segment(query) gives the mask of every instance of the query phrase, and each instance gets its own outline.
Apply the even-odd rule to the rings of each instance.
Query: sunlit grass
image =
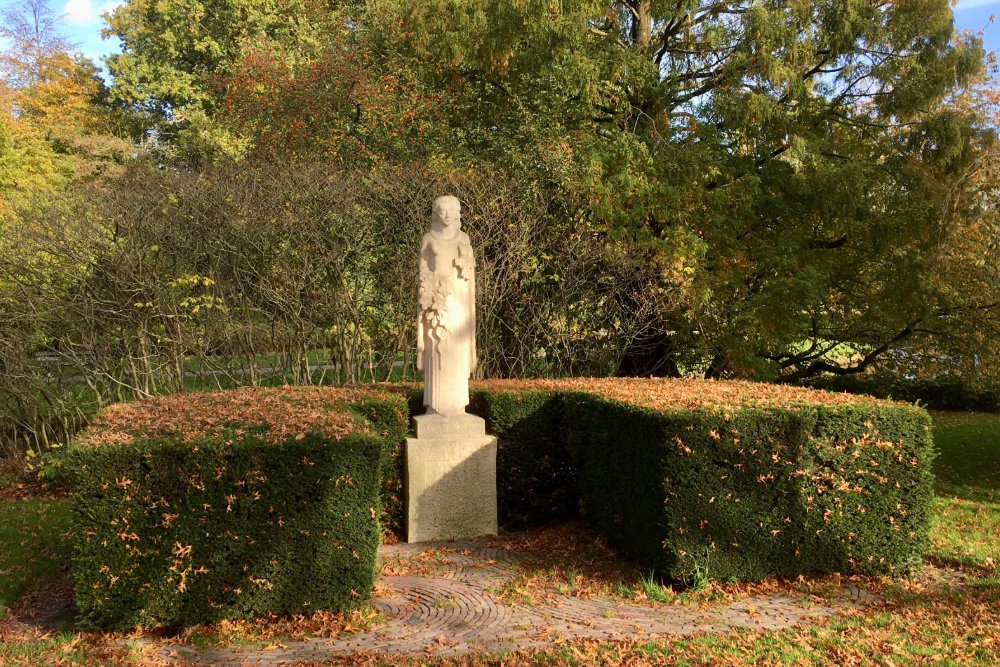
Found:
[[[961,566],[980,566],[994,569],[1000,561],[1000,414],[934,412],[934,440],[939,454],[935,462],[936,490],[932,520],[930,556],[941,560],[953,562]]]

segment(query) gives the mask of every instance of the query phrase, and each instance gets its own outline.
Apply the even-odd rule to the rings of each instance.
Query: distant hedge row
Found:
[[[746,580],[810,572],[901,572],[918,562],[926,540],[931,483],[930,420],[922,409],[863,397],[753,383],[610,379],[606,380],[498,381],[474,383],[469,411],[482,416],[499,441],[497,471],[500,526],[514,528],[578,515],[623,553],[667,577],[688,582],[699,577]],[[402,533],[402,446],[412,415],[423,411],[418,386],[253,389],[160,398],[106,409],[73,449],[77,546],[73,569],[83,619],[100,627],[186,624],[269,613],[350,608],[370,596],[379,528]]]
[[[813,377],[803,382],[803,386],[835,392],[845,392],[920,404],[930,409],[1000,412],[1000,385],[973,386],[957,377],[909,378],[880,374],[858,374],[839,376],[830,375]]]

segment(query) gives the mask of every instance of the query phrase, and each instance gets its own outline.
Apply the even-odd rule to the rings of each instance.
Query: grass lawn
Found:
[[[935,412],[937,493],[930,547],[924,569],[908,580],[846,578],[879,595],[882,602],[863,611],[852,611],[808,625],[775,632],[742,631],[685,638],[635,639],[629,642],[555,641],[542,653],[469,656],[442,661],[453,665],[633,665],[656,664],[697,665],[978,665],[994,667],[1000,660],[1000,415]],[[67,590],[68,500],[47,498],[0,499],[0,664],[152,664],[153,648],[164,639],[153,635],[108,635],[74,630],[71,620],[40,625],[32,622],[29,615],[57,603]],[[576,543],[558,535],[537,562],[524,564],[523,573],[495,595],[509,603],[530,604],[550,591],[581,596],[627,597],[653,604],[710,604],[760,590],[805,592],[822,597],[840,585],[840,576],[768,582],[750,585],[711,584],[703,590],[674,593],[626,565],[601,556],[585,538]],[[198,629],[186,636],[189,645],[237,645],[273,648],[281,637],[328,636],[378,622],[372,613],[359,612],[347,617],[330,614],[293,622],[234,623]],[[344,657],[328,664],[419,664],[423,661],[373,655]]]
[[[934,412],[935,429],[933,437],[940,453],[935,465],[937,489],[930,556],[943,562],[995,571],[1000,560],[1000,414]]]
[[[0,500],[0,566],[0,617],[4,616],[8,608],[25,593],[59,581],[66,576],[66,534],[69,529],[69,499],[52,500],[44,498],[30,498],[21,500]]]

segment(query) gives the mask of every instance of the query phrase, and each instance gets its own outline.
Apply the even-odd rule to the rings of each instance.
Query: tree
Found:
[[[353,168],[366,164],[417,160],[432,154],[441,141],[441,110],[447,99],[440,93],[427,94],[404,78],[371,65],[369,54],[352,42],[337,40],[320,52],[314,60],[296,65],[272,51],[248,50],[230,73],[216,77],[216,87],[224,92],[218,103],[214,123],[246,146],[269,154],[284,153],[315,157],[322,156]]]
[[[0,29],[0,38],[12,43],[0,56],[0,75],[10,86],[19,88],[29,86],[41,77],[45,62],[57,54],[69,52],[73,47],[60,32],[59,20],[48,5],[48,0],[22,0],[4,9],[2,13],[4,24]]]
[[[108,57],[108,67],[114,81],[110,100],[142,110],[156,127],[162,141],[168,143],[189,129],[188,139],[196,147],[216,142],[226,151],[228,136],[193,138],[189,135],[209,135],[218,129],[210,120],[224,91],[215,85],[217,77],[225,74],[242,61],[248,50],[280,53],[289,66],[311,61],[337,33],[346,29],[336,10],[337,4],[307,0],[274,3],[257,0],[130,0],[110,12],[105,35],[115,35],[122,41],[122,52]]]
[[[52,192],[63,186],[72,174],[72,168],[68,161],[58,155],[40,133],[26,123],[20,122],[14,110],[14,95],[9,88],[0,85],[0,231],[11,224],[16,214],[16,207],[40,193]],[[0,253],[8,249],[0,247]]]
[[[152,11],[148,0],[134,0],[114,12],[112,28],[125,42],[125,53],[112,63],[117,99],[152,108],[189,130],[188,151],[242,157],[254,146],[377,162],[398,159],[459,166],[481,164],[528,179],[547,196],[551,237],[580,232],[605,244],[605,273],[591,276],[595,289],[615,285],[616,312],[643,311],[647,320],[628,342],[618,372],[637,374],[692,372],[793,380],[820,371],[860,372],[891,350],[925,336],[930,322],[954,315],[939,263],[948,229],[971,224],[972,204],[950,204],[973,196],[963,183],[991,142],[982,122],[943,104],[982,68],[983,51],[976,37],[954,36],[949,0],[886,1],[536,0],[514,3],[497,0],[371,0],[326,7],[295,3],[279,7],[253,2],[175,0]],[[211,17],[185,33],[173,29],[180,17]],[[597,340],[603,320],[597,316],[589,333]]]
[[[29,0],[6,11],[4,34],[13,44],[3,55],[3,76],[0,80],[0,282],[0,316],[6,317],[16,310],[16,284],[30,274],[41,290],[73,282],[82,265],[58,260],[53,245],[80,243],[87,225],[72,199],[80,186],[113,176],[136,152],[131,142],[113,134],[117,113],[104,104],[107,91],[92,61],[67,51],[68,45],[60,34],[58,22],[43,0]],[[77,214],[76,225],[67,225],[58,238],[45,237],[36,223],[39,218],[64,208]],[[20,350],[26,354],[51,339],[40,323],[27,318],[25,328],[14,328],[22,337]]]
[[[705,374],[796,378],[833,367],[828,353],[846,344],[858,353],[839,371],[858,371],[914,334],[928,315],[928,299],[934,288],[935,241],[950,221],[941,214],[948,195],[981,148],[980,133],[971,120],[941,109],[939,102],[981,69],[983,53],[976,38],[954,38],[948,0],[890,3],[855,0],[832,2],[662,2],[464,3],[441,1],[416,4],[388,1],[373,3],[368,33],[389,55],[459,97],[452,126],[468,150],[535,169],[542,178],[554,179],[586,211],[595,231],[629,247],[638,267],[659,267],[658,279],[635,288],[661,290],[664,302],[623,362],[631,373],[671,372],[700,356]],[[560,149],[573,158],[559,162]]]
[[[4,195],[0,200],[0,221],[8,222],[13,218],[16,204],[39,193],[53,191],[65,183],[72,171],[69,161],[60,156],[45,139],[44,132],[34,123],[26,122],[31,113],[23,109],[26,99],[21,92],[47,80],[46,74],[54,59],[65,55],[68,45],[57,29],[57,20],[45,0],[24,0],[18,4],[7,7],[2,13],[4,23],[0,31],[0,38],[10,42],[10,46],[0,54],[0,190]]]
[[[1,34],[12,44],[0,57],[0,99],[6,132],[5,150],[0,155],[4,177],[0,184],[14,200],[28,201],[38,193],[49,192],[65,187],[73,177],[85,179],[113,170],[134,152],[131,142],[134,130],[125,119],[128,113],[107,104],[108,91],[94,63],[84,56],[71,52],[72,46],[62,35],[58,17],[53,14],[46,0],[25,0],[4,10],[5,26]]]

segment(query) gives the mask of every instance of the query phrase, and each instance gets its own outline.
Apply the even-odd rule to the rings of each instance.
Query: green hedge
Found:
[[[903,573],[918,563],[926,544],[932,491],[930,419],[924,410],[915,407],[791,388],[745,383],[670,381],[489,381],[473,383],[469,411],[486,419],[489,432],[498,437],[498,511],[502,528],[515,528],[573,516],[582,505],[584,519],[620,551],[667,578],[692,583],[700,578],[748,580],[813,572]],[[409,395],[411,413],[423,412],[419,393]]]
[[[229,433],[223,438],[200,438],[188,444],[169,438],[73,450],[70,454],[76,472],[73,517],[76,540],[73,567],[77,604],[85,626],[117,628],[187,625],[265,614],[349,609],[368,599],[372,588],[379,533],[377,518],[382,446],[377,438],[352,434],[339,441],[313,434],[277,444],[262,441],[258,435]]]
[[[474,383],[469,411],[482,416],[498,441],[498,502],[501,527],[512,528],[571,517],[581,509],[587,522],[623,553],[670,579],[693,582],[701,578],[746,580],[811,572],[901,573],[918,562],[927,538],[932,453],[929,416],[915,407],[768,385],[653,381],[572,380],[568,381]],[[76,472],[74,521],[78,544],[73,564],[80,609],[86,624],[114,628],[197,623],[262,614],[348,608],[369,597],[380,525],[403,534],[402,443],[409,430],[408,415],[423,412],[419,390],[402,385],[379,388],[250,390],[168,398],[116,408],[68,453],[69,469]],[[316,422],[319,433],[299,431]]]
[[[658,411],[583,394],[564,396],[566,433],[574,461],[586,520],[621,551],[670,579],[692,582],[699,578],[753,580],[769,576],[819,572],[903,573],[918,563],[926,544],[932,491],[930,421],[924,410],[898,405],[847,405],[726,411]]]
[[[486,420],[487,432],[497,437],[497,479],[498,523],[503,529],[516,529],[570,518],[578,514],[578,500],[575,488],[575,479],[562,431],[562,411],[560,394],[550,391],[488,389],[490,381],[475,383],[470,391],[470,402],[467,411]],[[424,414],[422,390],[413,390],[408,396],[409,408],[412,415]]]
[[[476,388],[472,390],[469,411],[485,418],[489,432],[498,438],[497,472],[498,521],[502,527],[512,529],[569,518],[578,514],[578,500],[575,477],[563,432],[561,395],[553,392],[539,391],[494,391]]]
[[[365,421],[370,431],[378,436],[381,446],[380,468],[381,472],[380,491],[381,509],[380,522],[383,530],[399,535],[405,534],[405,513],[403,493],[404,465],[403,448],[410,429],[408,409],[405,397],[395,400],[387,400],[383,397],[376,399],[347,404],[343,406]]]
[[[942,410],[961,410],[991,412],[1000,412],[1000,387],[995,385],[971,386],[960,378],[946,376],[930,378],[905,378],[883,374],[859,374],[839,376],[833,375],[819,376],[803,381],[803,386],[831,391],[846,392],[854,394],[863,394],[913,403],[918,402],[925,407]]]
[[[396,394],[359,389],[285,388],[253,389],[163,397],[109,407],[66,453],[67,468],[73,473],[75,550],[72,567],[83,624],[104,628],[187,625],[266,614],[350,609],[368,599],[372,590],[380,531],[380,495],[386,498],[390,515],[399,514],[400,451],[408,426],[405,398]]]

